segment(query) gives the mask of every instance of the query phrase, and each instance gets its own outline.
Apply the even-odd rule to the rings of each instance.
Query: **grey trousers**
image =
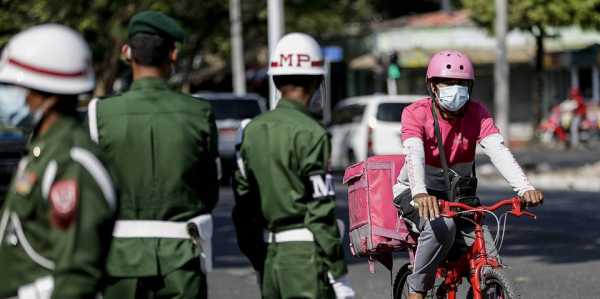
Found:
[[[413,272],[407,279],[409,292],[419,292],[424,293],[432,289],[435,281],[435,275],[437,266],[444,260],[454,245],[459,246],[458,250],[464,250],[473,244],[475,235],[473,224],[463,221],[459,221],[459,226],[453,218],[449,218],[441,217],[431,221],[426,221],[419,219],[420,234],[416,251]],[[486,250],[488,255],[496,257],[497,251],[488,228],[484,225],[484,234]]]

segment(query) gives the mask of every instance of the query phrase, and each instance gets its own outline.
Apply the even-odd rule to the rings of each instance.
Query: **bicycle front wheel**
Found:
[[[516,293],[512,284],[505,273],[505,272],[498,268],[485,268],[482,275],[481,296],[484,299],[514,299],[519,298]],[[471,288],[467,297],[468,298],[474,298],[473,293],[473,289]]]
[[[408,264],[403,265],[397,273],[394,280],[393,287],[393,299],[408,299],[408,285],[406,284],[407,278],[412,272],[410,268],[410,263],[406,263]]]

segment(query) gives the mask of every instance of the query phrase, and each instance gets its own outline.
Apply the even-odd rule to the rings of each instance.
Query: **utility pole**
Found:
[[[241,15],[240,0],[230,0],[230,10],[229,8],[230,16],[231,39],[232,51],[232,72],[234,93],[239,96],[246,95],[245,73],[243,49],[242,24]]]
[[[452,11],[452,5],[450,0],[441,0],[441,7],[443,11],[447,13],[451,13]]]
[[[496,117],[496,123],[508,144],[509,139],[509,116],[510,112],[509,93],[509,65],[507,57],[507,51],[506,38],[508,26],[507,19],[507,0],[495,0],[495,9],[496,13],[495,22],[495,31],[497,46],[495,67],[494,68],[494,79],[495,83],[494,94],[494,98]]]
[[[278,42],[283,35],[284,29],[284,9],[283,0],[267,0],[268,10],[268,39],[269,57],[268,61],[270,61],[271,54],[273,53]],[[269,75],[269,97],[270,109],[274,109],[276,105],[278,98],[278,92],[273,82],[271,77]]]

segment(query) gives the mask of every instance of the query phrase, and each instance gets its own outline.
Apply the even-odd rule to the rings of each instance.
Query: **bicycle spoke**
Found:
[[[504,295],[502,287],[498,283],[494,282],[489,284],[489,286],[486,291],[486,299],[504,299]]]

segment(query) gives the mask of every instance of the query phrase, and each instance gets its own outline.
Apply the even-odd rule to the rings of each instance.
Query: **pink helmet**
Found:
[[[433,55],[428,65],[426,77],[427,81],[433,78],[442,78],[457,79],[474,80],[474,69],[472,63],[466,55],[456,50],[443,50]]]

